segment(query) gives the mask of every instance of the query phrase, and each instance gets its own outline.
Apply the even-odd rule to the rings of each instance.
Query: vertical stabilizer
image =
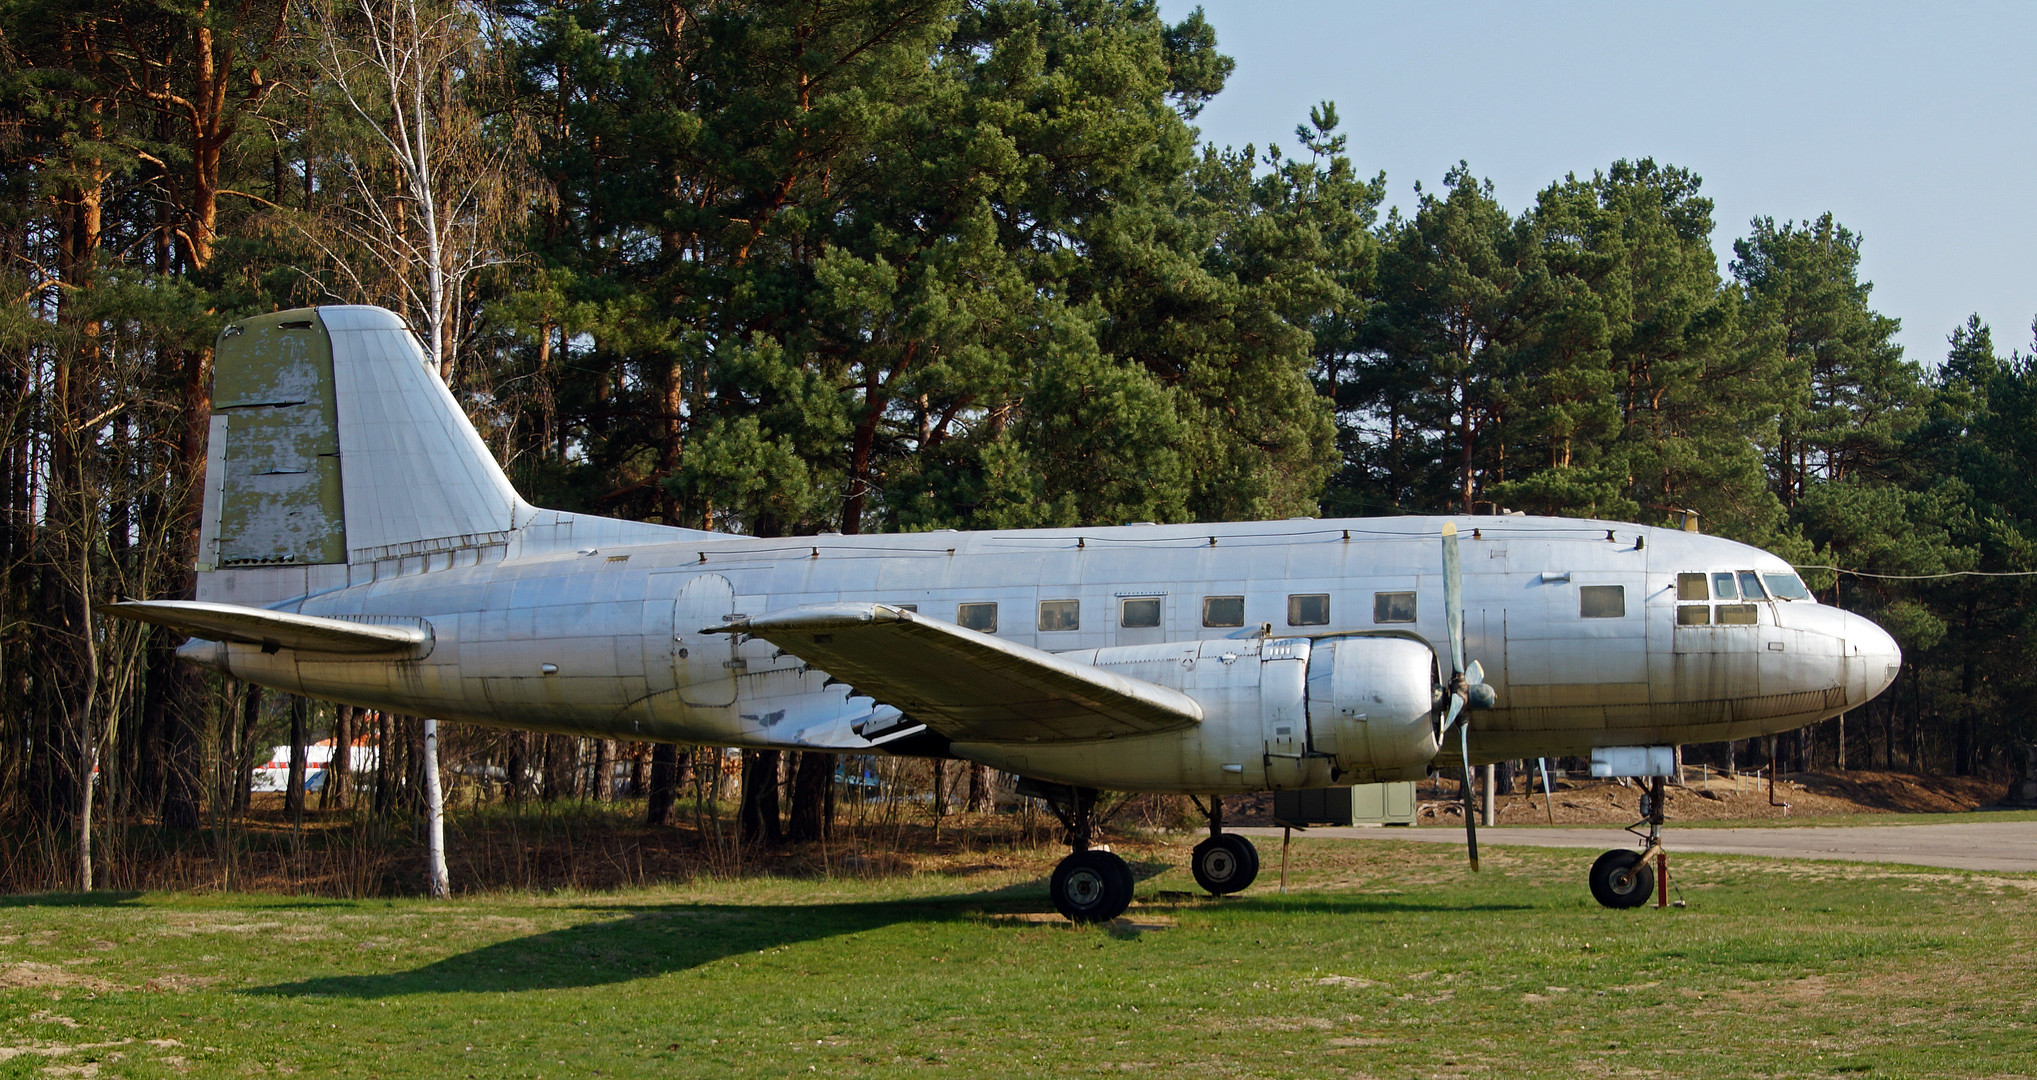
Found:
[[[196,599],[262,607],[384,576],[504,556],[513,542],[521,551],[710,536],[688,530],[535,509],[521,499],[399,315],[373,306],[329,306],[276,313],[238,321],[222,331],[215,353],[214,386]]]
[[[342,406],[338,415],[348,561],[356,563],[440,548],[502,542],[526,507],[448,389],[441,382],[403,321],[396,314],[374,306],[319,307],[318,312],[331,340],[335,387]]]

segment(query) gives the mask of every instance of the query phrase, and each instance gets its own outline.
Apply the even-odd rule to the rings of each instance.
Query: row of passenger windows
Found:
[[[1624,585],[1580,586],[1580,616],[1586,618],[1620,618],[1625,616]],[[1329,594],[1290,594],[1287,598],[1286,624],[1291,627],[1323,626],[1331,623]],[[1377,624],[1409,624],[1417,622],[1417,593],[1411,591],[1374,593],[1373,622]],[[1209,596],[1202,598],[1201,625],[1207,628],[1236,628],[1244,626],[1244,596]],[[1039,601],[1036,626],[1042,633],[1080,630],[1080,602],[1074,599]],[[1119,627],[1127,629],[1158,628],[1162,621],[1162,597],[1134,597],[1119,599]],[[990,634],[998,631],[998,604],[994,602],[960,603],[955,621],[961,626]],[[917,605],[901,605],[916,611]]]

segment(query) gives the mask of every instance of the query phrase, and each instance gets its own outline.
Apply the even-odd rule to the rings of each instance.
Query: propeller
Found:
[[[1484,684],[1482,666],[1476,660],[1466,663],[1464,643],[1464,614],[1461,567],[1457,530],[1454,523],[1445,522],[1441,531],[1445,594],[1445,611],[1451,658],[1451,675],[1446,691],[1450,697],[1443,727],[1455,724],[1459,734],[1466,839],[1471,869],[1475,872],[1479,869],[1471,762],[1469,755],[1470,717],[1464,713],[1467,707],[1489,708],[1494,696],[1492,690]]]

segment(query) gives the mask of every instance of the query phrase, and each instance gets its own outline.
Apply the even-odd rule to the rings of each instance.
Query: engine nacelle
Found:
[[[955,744],[956,752],[1009,771],[1046,780],[1112,789],[1220,793],[1331,786],[1422,777],[1437,750],[1435,656],[1427,644],[1402,638],[1354,637],[1313,640],[1302,638],[1182,642],[1076,651],[1061,656],[1186,693],[1204,707],[1204,722],[1175,732],[1077,743]]]
[[[1350,637],[1315,641],[1310,650],[1307,671],[1306,705],[1311,751],[1335,760],[1340,783],[1363,783],[1422,778],[1439,747],[1435,655],[1427,645],[1410,639],[1385,637]]]

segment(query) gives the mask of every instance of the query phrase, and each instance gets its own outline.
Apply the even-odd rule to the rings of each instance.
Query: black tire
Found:
[[[1655,875],[1653,869],[1644,863],[1639,852],[1621,849],[1605,852],[1594,862],[1589,875],[1590,889],[1595,899],[1604,907],[1618,909],[1638,907],[1646,903],[1655,890]]]
[[[1205,840],[1196,846],[1191,856],[1191,871],[1198,884],[1212,895],[1224,895],[1242,891],[1253,882],[1260,867],[1257,849],[1245,837],[1226,833]]]
[[[1107,922],[1125,912],[1133,896],[1134,880],[1129,868],[1121,858],[1109,852],[1091,850],[1072,854],[1058,864],[1050,880],[1050,893],[1058,911],[1072,921],[1079,923]]]

